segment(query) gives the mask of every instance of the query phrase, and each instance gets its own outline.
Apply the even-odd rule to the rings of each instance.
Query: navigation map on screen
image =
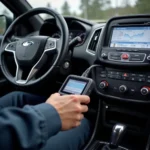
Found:
[[[150,25],[149,27],[145,26],[147,27],[115,27],[113,30],[110,46],[111,47],[122,47],[139,48],[150,48]]]

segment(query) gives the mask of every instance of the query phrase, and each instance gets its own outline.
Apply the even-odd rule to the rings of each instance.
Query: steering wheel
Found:
[[[5,77],[11,82],[16,85],[22,86],[26,86],[33,85],[40,82],[48,77],[51,78],[54,71],[63,61],[68,51],[69,39],[69,33],[67,24],[65,20],[62,15],[59,14],[53,10],[48,8],[37,8],[31,10],[24,14],[18,17],[10,26],[5,33],[3,39],[1,43],[1,53],[0,57],[1,69]],[[24,37],[16,41],[11,42],[9,41],[10,37],[10,34],[13,35],[15,34],[13,32],[16,25],[19,24],[33,16],[34,16],[39,14],[42,13],[48,14],[52,16],[56,19],[56,24],[59,28],[61,33],[61,35],[60,39],[50,38],[52,37],[46,36],[39,36],[41,35],[36,36]],[[5,53],[9,53],[8,52],[13,54],[12,57],[13,55],[15,61],[16,67],[15,75],[12,75],[6,64],[6,60]],[[40,77],[36,77],[37,74],[40,70],[45,64],[47,59],[48,60],[52,60],[50,59],[54,59],[51,63],[49,67]],[[26,71],[26,68],[30,68],[26,78],[25,79],[24,75]]]

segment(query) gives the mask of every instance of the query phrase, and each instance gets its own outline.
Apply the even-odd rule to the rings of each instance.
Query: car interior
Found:
[[[148,14],[117,16],[111,18],[105,23],[94,22],[84,19],[72,16],[63,16],[57,13],[57,11],[47,7],[32,8],[28,2],[24,0],[1,0],[1,3],[13,13],[13,18],[1,13],[0,18],[4,18],[6,25],[4,33],[0,37],[1,46],[0,61],[1,68],[0,75],[0,97],[13,91],[23,91],[39,95],[49,96],[53,93],[57,93],[67,77],[71,75],[81,76],[89,67],[93,66],[88,77],[94,81],[95,87],[90,95],[91,101],[89,105],[89,110],[86,116],[92,123],[92,134],[89,140],[83,148],[83,150],[150,150],[150,60],[150,15]],[[50,15],[50,17],[44,20],[38,15],[44,13]]]

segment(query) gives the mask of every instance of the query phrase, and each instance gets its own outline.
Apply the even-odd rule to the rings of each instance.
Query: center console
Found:
[[[144,16],[140,16],[116,17],[109,20],[104,29],[102,38],[99,42],[97,54],[97,61],[101,63],[103,67],[96,69],[96,74],[95,79],[96,77],[97,88],[100,95],[111,98],[119,99],[127,101],[150,102],[150,20],[149,16]]]
[[[96,142],[94,142],[90,150],[97,150],[110,149],[110,139],[111,131],[114,125],[120,123],[126,125],[127,129],[126,130],[127,132],[124,137],[117,150],[119,149],[142,150],[146,150],[147,140],[150,133],[150,15],[140,15],[136,16],[129,16],[115,17],[109,20],[106,24],[98,43],[96,56],[97,56],[95,63],[101,65],[101,67],[97,67],[93,72],[93,77],[96,82],[96,90],[99,96],[100,104],[100,109],[101,107],[97,130],[100,135],[96,134]]]

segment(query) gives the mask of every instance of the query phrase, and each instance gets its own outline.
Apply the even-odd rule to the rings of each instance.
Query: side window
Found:
[[[11,17],[12,18],[13,17],[13,13],[2,3],[0,1],[0,35],[4,35],[3,34],[6,30],[7,25],[6,27],[7,20],[7,17]]]

